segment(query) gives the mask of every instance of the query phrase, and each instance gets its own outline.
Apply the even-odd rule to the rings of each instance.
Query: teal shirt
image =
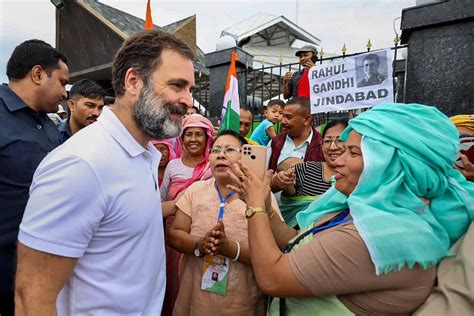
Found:
[[[267,132],[267,129],[272,126],[274,126],[272,122],[266,119],[264,119],[253,132],[250,138],[252,140],[263,146],[267,146],[271,139]]]

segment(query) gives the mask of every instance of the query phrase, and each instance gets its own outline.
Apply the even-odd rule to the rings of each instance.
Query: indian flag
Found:
[[[153,22],[152,19],[151,11],[150,0],[147,1],[146,18],[144,28],[146,30],[153,30],[154,28]]]
[[[223,105],[222,114],[222,122],[220,130],[225,130],[230,129],[235,131],[239,134],[240,122],[240,109],[238,89],[238,84],[236,66],[236,61],[239,59],[235,51],[232,51],[232,57],[230,67],[228,74]]]

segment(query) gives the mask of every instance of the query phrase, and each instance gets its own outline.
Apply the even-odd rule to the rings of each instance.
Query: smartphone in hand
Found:
[[[242,146],[242,160],[252,172],[256,175],[261,179],[263,179],[265,175],[266,167],[266,163],[267,147],[263,146],[255,145],[249,145],[247,144]]]

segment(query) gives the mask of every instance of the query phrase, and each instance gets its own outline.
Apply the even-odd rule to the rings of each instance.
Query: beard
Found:
[[[166,102],[161,96],[155,93],[151,84],[147,81],[142,89],[140,93],[139,99],[133,111],[133,116],[139,129],[146,135],[154,139],[161,140],[175,138],[181,134],[182,128],[181,119],[173,120],[171,114],[177,114],[182,117],[186,112],[186,108],[181,105],[177,105]]]

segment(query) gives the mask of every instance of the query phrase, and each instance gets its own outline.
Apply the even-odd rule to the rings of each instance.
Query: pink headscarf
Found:
[[[167,139],[165,140],[160,140],[162,141],[156,140],[151,140],[151,143],[154,145],[160,144],[165,145],[168,147],[169,155],[169,159],[170,161],[177,158],[177,155],[174,148],[172,139]]]
[[[182,124],[182,131],[183,135],[185,130],[190,127],[195,127],[202,128],[205,130],[207,137],[207,142],[205,152],[204,160],[208,160],[209,155],[209,151],[214,135],[214,129],[212,123],[206,118],[199,114],[194,114],[187,116],[183,119]],[[178,158],[181,158],[187,152],[182,141],[182,137],[177,137],[177,146],[176,153]]]
[[[212,174],[210,170],[209,162],[208,157],[209,159],[210,150],[214,135],[214,129],[212,123],[206,118],[198,114],[193,114],[184,118],[182,123],[183,125],[183,133],[187,128],[194,127],[202,128],[205,130],[207,137],[207,142],[204,151],[204,158],[195,168],[192,177],[183,183],[175,183],[168,193],[173,198],[192,184],[199,180],[205,180],[211,178]],[[177,149],[176,151],[178,159],[182,157],[187,153],[182,140],[182,137],[177,137]]]

